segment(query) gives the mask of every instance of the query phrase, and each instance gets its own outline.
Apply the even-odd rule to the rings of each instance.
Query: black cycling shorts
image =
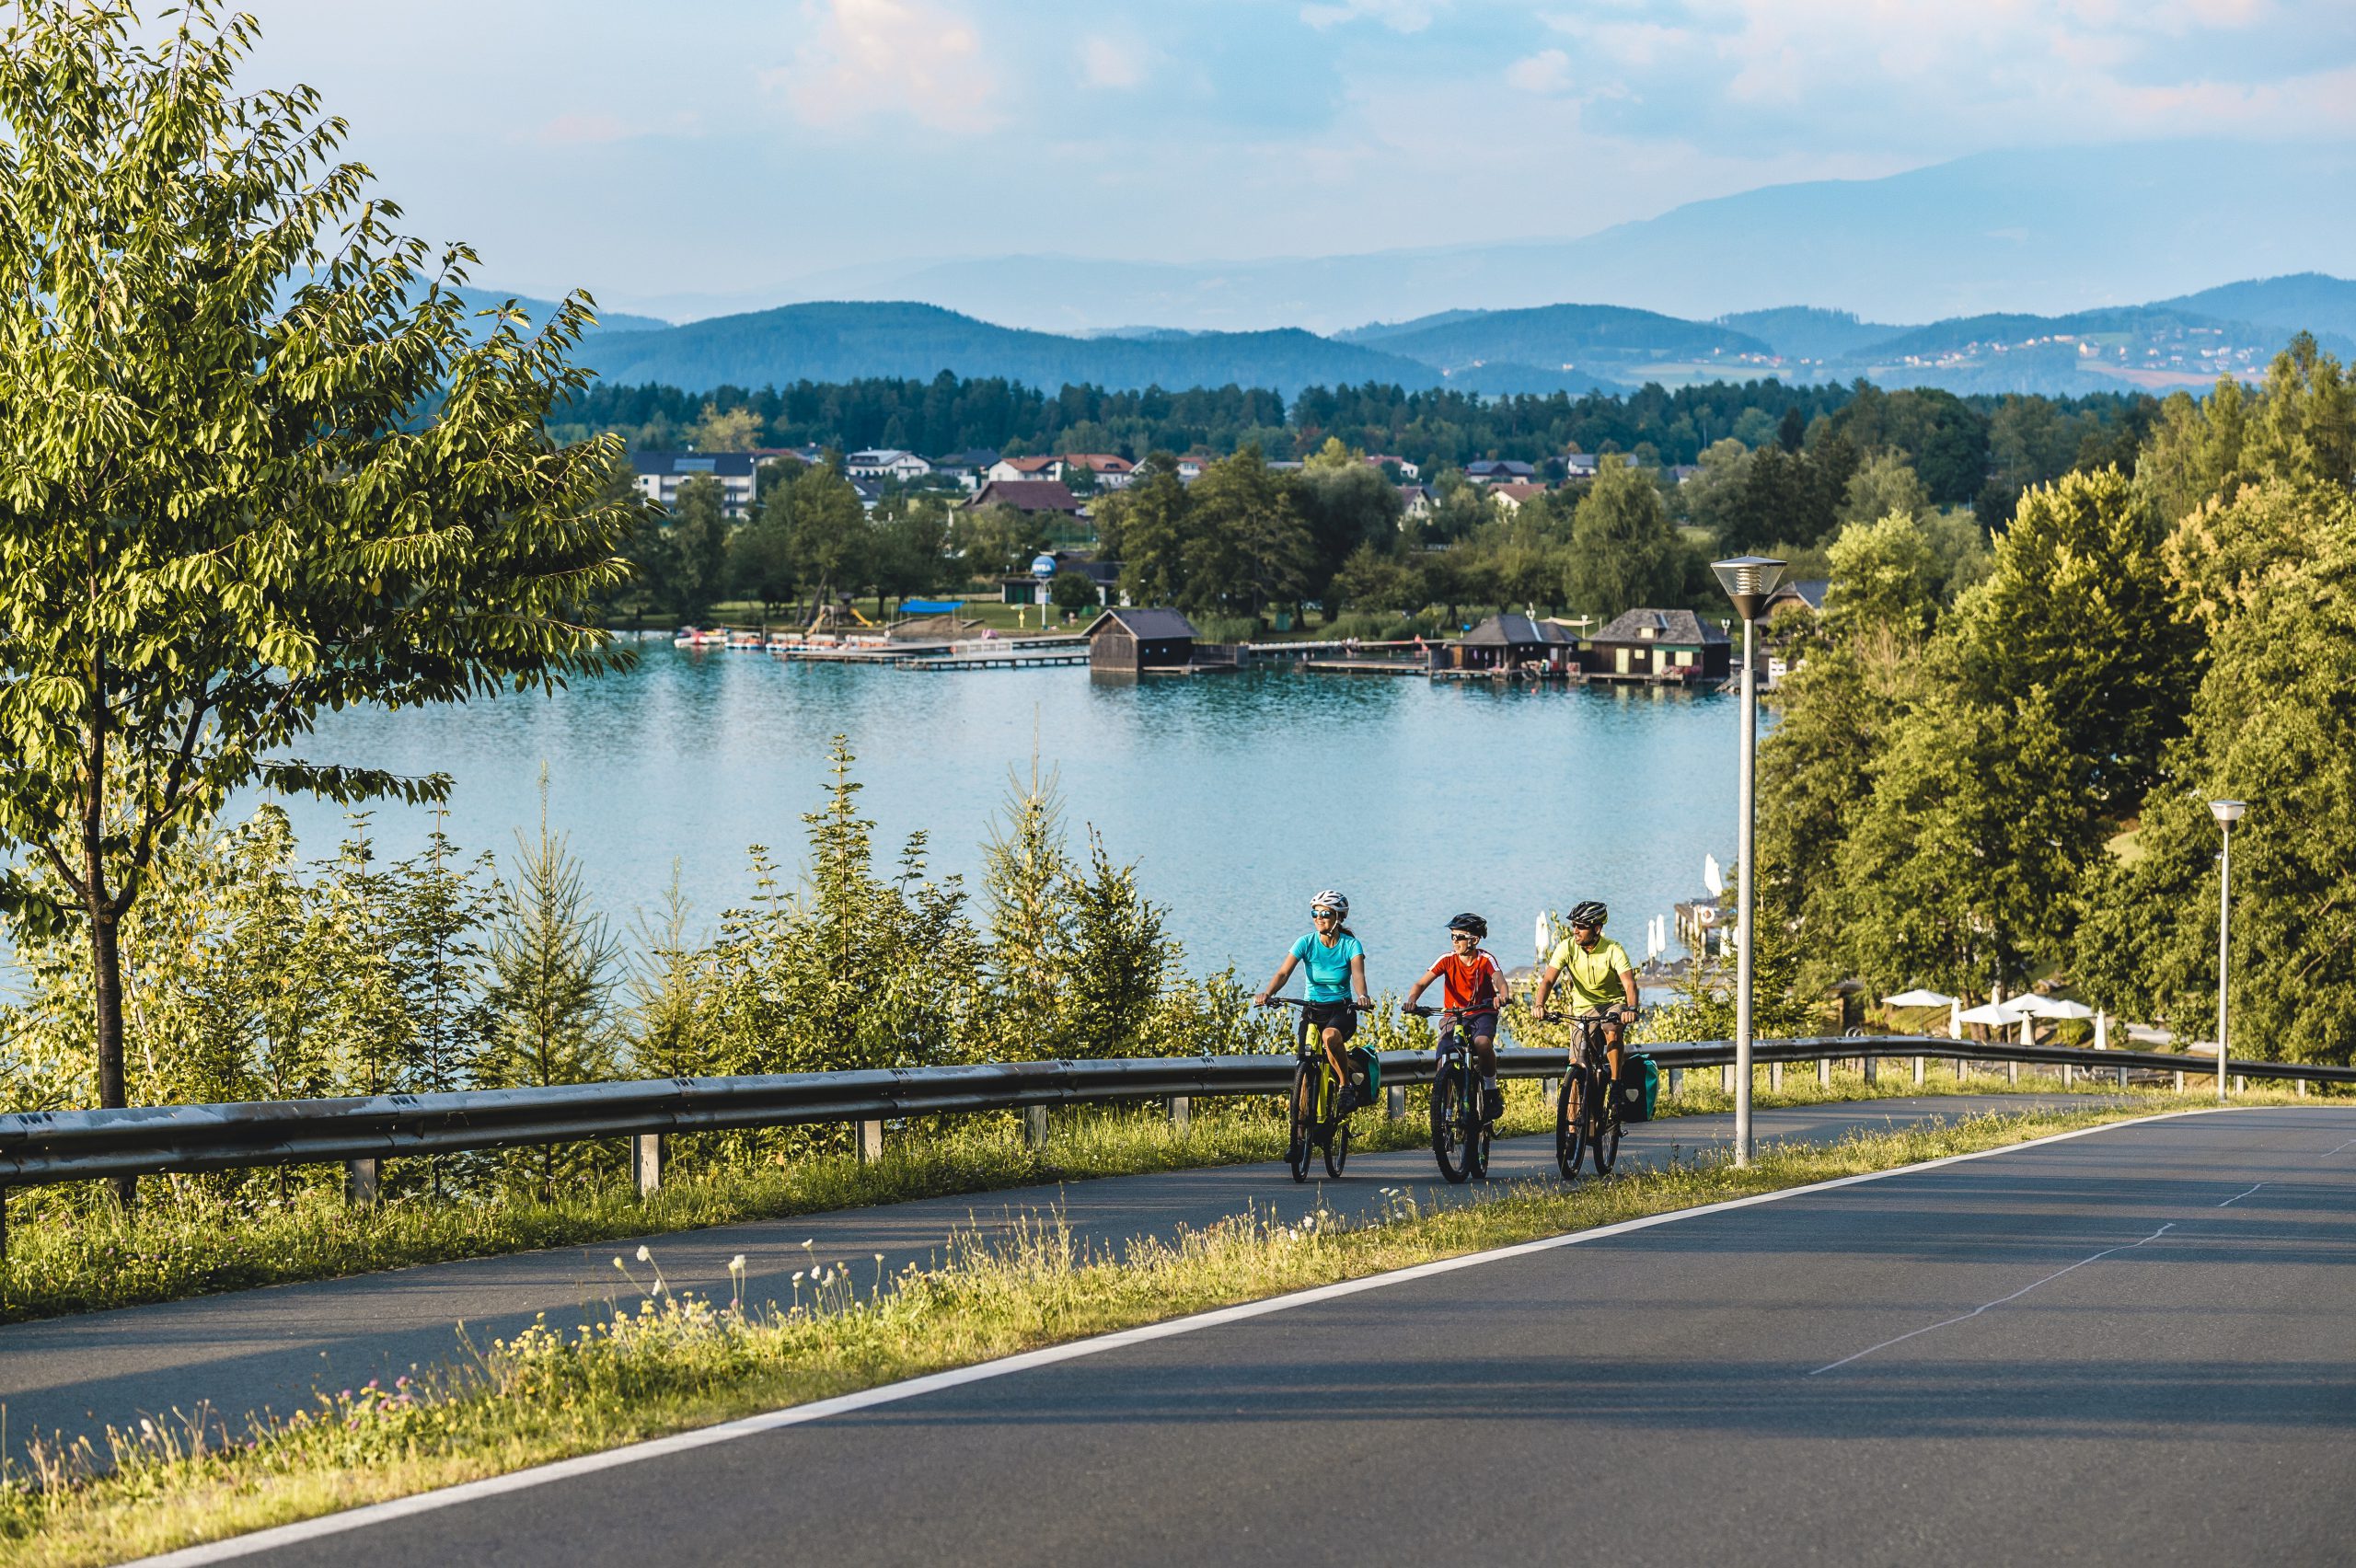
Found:
[[[1341,1042],[1345,1043],[1354,1036],[1357,1024],[1357,1010],[1348,1004],[1310,1001],[1304,1004],[1302,1013],[1304,1022],[1311,1027],[1301,1044],[1304,1051],[1320,1048],[1323,1029],[1332,1028],[1339,1031]]]

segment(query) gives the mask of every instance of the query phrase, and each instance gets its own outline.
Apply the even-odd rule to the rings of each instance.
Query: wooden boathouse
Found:
[[[1123,606],[1106,609],[1084,629],[1091,672],[1137,674],[1150,670],[1184,670],[1194,663],[1197,632],[1183,613],[1172,608],[1135,608]]]

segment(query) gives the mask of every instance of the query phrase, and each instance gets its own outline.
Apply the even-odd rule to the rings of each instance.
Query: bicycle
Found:
[[[1588,1009],[1572,1020],[1578,1035],[1557,1100],[1556,1154],[1558,1169],[1565,1181],[1576,1180],[1583,1156],[1591,1160],[1598,1175],[1609,1174],[1615,1161],[1623,1128],[1613,1098],[1602,1011]]]
[[[1343,1175],[1351,1146],[1350,1122],[1340,1111],[1341,1089],[1316,1028],[1306,1016],[1307,1001],[1292,997],[1270,997],[1270,1003],[1304,1009],[1297,1046],[1298,1064],[1288,1101],[1291,1121],[1287,1163],[1297,1184],[1307,1181],[1312,1154],[1322,1152],[1327,1176],[1337,1179]],[[1356,1011],[1356,1003],[1319,1003],[1322,1006],[1348,1007]]]
[[[1432,1148],[1444,1179],[1452,1185],[1486,1177],[1494,1127],[1484,1113],[1483,1087],[1464,1021],[1473,1009],[1446,1009],[1417,1006],[1403,1009],[1413,1016],[1438,1018],[1438,1044],[1430,1102]]]

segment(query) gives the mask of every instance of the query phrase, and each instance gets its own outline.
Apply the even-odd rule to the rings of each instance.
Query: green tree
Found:
[[[839,594],[872,583],[879,553],[874,530],[857,490],[834,466],[815,465],[782,483],[780,501],[788,521],[794,573],[822,603],[831,602]]]
[[[1951,668],[1964,696],[1998,706],[2041,688],[2095,811],[2116,819],[2131,813],[2157,773],[2162,749],[2181,729],[2194,675],[2195,640],[2172,611],[2156,520],[2117,470],[2076,474],[2025,494],[2011,525],[1994,546],[1992,574],[1961,598],[1949,617]]]
[[[1850,478],[1834,520],[1841,525],[1877,522],[1895,513],[1919,519],[1934,512],[1927,491],[1903,457],[1893,452],[1883,452],[1865,460]]]
[[[1335,574],[1328,592],[1334,603],[1349,608],[1377,612],[1413,613],[1426,603],[1424,579],[1414,559],[1396,548],[1386,550],[1371,543],[1361,545]]]
[[[1191,529],[1183,561],[1180,606],[1190,609],[1238,608],[1256,617],[1269,604],[1298,600],[1304,596],[1315,568],[1315,548],[1287,477],[1269,467],[1258,447],[1253,445],[1206,467],[1189,492]]]
[[[670,597],[670,608],[683,622],[702,619],[720,597],[728,579],[731,526],[725,513],[725,491],[717,478],[699,473],[679,485],[671,513],[662,579]]]
[[[397,236],[391,203],[364,201],[364,168],[331,161],[344,132],[306,88],[240,93],[233,81],[253,24],[188,10],[154,41],[126,4],[23,8],[0,46],[0,271],[11,281],[0,315],[0,622],[10,649],[0,687],[0,843],[16,858],[0,899],[35,927],[77,926],[88,940],[100,1104],[126,1103],[121,931],[159,850],[198,826],[231,791],[254,781],[345,800],[438,795],[445,781],[300,759],[293,752],[322,708],[452,700],[600,665],[604,642],[574,607],[619,579],[629,510],[605,496],[618,442],[555,449],[543,433],[554,404],[586,383],[569,358],[591,316],[587,296],[572,295],[537,333],[512,309],[472,321],[454,290],[473,257]]]
[[[2069,956],[2090,993],[2113,1007],[2166,1019],[2183,1033],[2212,1032],[2215,989],[2218,829],[2205,804],[2213,798],[2245,798],[2253,805],[2235,836],[2234,997],[2235,1054],[2347,1064],[2356,1034],[2356,686],[2348,677],[2348,646],[2356,634],[2356,506],[2345,493],[2307,492],[2301,527],[2289,483],[2242,491],[2245,507],[2269,490],[2281,513],[2272,524],[2301,539],[2300,550],[2254,579],[2223,608],[2185,735],[2169,748],[2161,781],[2146,795],[2139,822],[2091,877]]]
[[[1066,570],[1057,573],[1050,583],[1050,600],[1056,608],[1068,612],[1080,612],[1097,609],[1100,605],[1099,593],[1093,579],[1084,572]]]
[[[1917,519],[1904,511],[1895,511],[1877,521],[1854,523],[1844,527],[1830,550],[1831,576],[1823,611],[1826,633],[1841,640],[1886,628],[1917,642],[1927,634],[1936,612],[1936,561]]]
[[[519,830],[512,879],[496,882],[488,954],[491,981],[486,998],[491,1024],[474,1065],[474,1081],[482,1088],[547,1087],[609,1078],[618,1068],[619,1041],[609,1004],[621,950],[607,923],[592,906],[582,868],[563,836],[551,833],[547,816],[547,778],[543,770],[538,832],[528,840]],[[551,1146],[525,1153],[545,1195],[553,1195],[560,1170],[575,1162]]]
[[[1100,536],[1107,554],[1123,561],[1122,586],[1136,604],[1151,605],[1178,605],[1187,584],[1187,558],[1196,533],[1190,491],[1175,472],[1175,459],[1156,452],[1141,467],[1141,475],[1118,495],[1097,507]]]
[[[1578,504],[1573,524],[1569,559],[1564,576],[1564,594],[1570,605],[1610,617],[1631,608],[1674,604],[1682,594],[1680,551],[1659,491],[1649,477],[1621,457],[1605,457],[1589,492]]]

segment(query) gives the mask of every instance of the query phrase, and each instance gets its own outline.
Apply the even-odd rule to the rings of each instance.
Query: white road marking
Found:
[[[2322,1159],[2327,1159],[2342,1150],[2356,1144],[2356,1138],[2350,1138],[2317,1158]]]
[[[514,1493],[966,1385],[1466,1269],[1708,1216],[1721,1214],[2043,1147],[2116,1129],[2218,1113],[2224,1107],[2205,1107],[2082,1128],[2025,1142],[1679,1210],[1423,1264],[1086,1339],[473,1482],[138,1560],[124,1568],[200,1568],[506,1493]]]
[[[2225,1200],[2214,1206],[2220,1208],[2229,1206],[2262,1188],[2267,1183],[2259,1182],[2250,1188]]]
[[[2168,1222],[2143,1239],[2106,1249],[2024,1286],[2015,1292],[1966,1312],[1925,1326],[1873,1345],[1807,1374],[1809,1378],[1842,1367],[1879,1351],[1943,1328],[1969,1320],[1992,1309],[2010,1302],[2096,1261],[2145,1245],[2173,1228],[2176,1222]]]

